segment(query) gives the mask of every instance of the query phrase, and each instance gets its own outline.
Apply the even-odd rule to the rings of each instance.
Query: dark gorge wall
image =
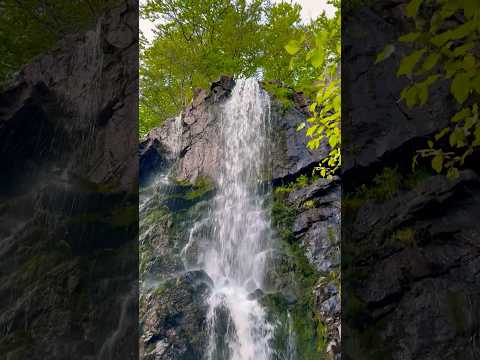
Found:
[[[138,356],[137,329],[138,294],[137,290],[138,178],[137,106],[138,100],[138,10],[136,1],[125,1],[99,18],[95,28],[84,33],[69,35],[53,49],[22,68],[12,81],[2,85],[0,92],[0,299],[1,316],[0,357],[7,359],[133,359]]]
[[[372,2],[345,12],[343,17],[342,112],[342,155],[344,163],[342,174],[342,331],[343,358],[349,359],[478,359],[480,352],[478,345],[480,268],[478,211],[480,206],[477,153],[465,164],[458,178],[449,179],[432,171],[430,159],[419,162],[416,171],[412,173],[412,161],[417,150],[426,148],[428,140],[447,125],[451,116],[457,111],[457,105],[449,91],[450,79],[442,80],[432,87],[427,105],[410,109],[400,99],[400,92],[411,80],[396,75],[400,60],[412,49],[406,43],[396,43],[396,52],[383,63],[374,65],[377,56],[387,44],[396,42],[398,36],[413,31],[414,25],[405,16],[405,1]]]
[[[219,167],[221,142],[220,129],[221,106],[230,95],[235,83],[231,78],[223,77],[207,90],[199,90],[190,105],[180,114],[180,118],[167,120],[163,126],[152,130],[140,144],[140,176],[142,180],[140,221],[141,295],[140,313],[142,328],[141,346],[144,359],[195,359],[205,353],[207,344],[206,323],[206,299],[210,293],[211,281],[204,271],[183,272],[185,253],[180,253],[187,247],[189,256],[195,257],[200,249],[188,245],[189,235],[197,220],[209,212],[216,185],[212,180]],[[306,104],[301,94],[293,94],[286,105],[271,96],[268,158],[270,163],[265,174],[265,183],[274,184],[269,206],[275,233],[275,244],[266,275],[266,290],[251,294],[264,304],[271,320],[287,324],[287,315],[291,316],[297,344],[295,358],[305,360],[322,358],[327,351],[334,359],[340,351],[340,251],[339,247],[340,205],[340,184],[337,178],[330,180],[311,178],[311,171],[326,152],[326,148],[311,152],[306,146],[305,130],[296,132],[297,125],[306,119]],[[277,329],[275,346],[279,349],[286,347],[288,326]],[[172,182],[165,186],[165,176],[169,176]],[[167,172],[168,166],[173,166],[172,173]]]

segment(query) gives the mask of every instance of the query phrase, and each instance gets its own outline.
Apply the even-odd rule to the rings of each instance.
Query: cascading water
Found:
[[[217,175],[218,190],[212,214],[213,232],[210,246],[203,255],[205,272],[213,279],[214,287],[208,302],[209,310],[207,317],[209,335],[208,360],[265,360],[270,359],[272,352],[270,345],[274,327],[266,321],[265,311],[261,305],[251,294],[257,289],[261,289],[265,270],[265,257],[270,245],[271,229],[268,216],[264,209],[265,196],[260,192],[262,176],[265,172],[265,160],[270,102],[268,96],[254,79],[239,79],[230,98],[223,107],[221,128],[223,159]]]

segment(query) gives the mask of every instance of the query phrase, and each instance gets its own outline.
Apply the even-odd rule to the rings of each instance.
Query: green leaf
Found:
[[[432,149],[434,145],[433,141],[429,140],[427,142],[429,148]]]
[[[297,126],[296,131],[301,131],[304,127],[305,129],[305,123],[301,122],[303,123],[301,123]]]
[[[417,85],[413,85],[410,87],[404,88],[401,94],[401,98],[406,101],[407,107],[411,108],[417,104],[417,101],[419,93],[419,88]]]
[[[412,42],[418,39],[422,33],[420,32],[412,32],[410,33],[402,36],[397,39],[401,42]]]
[[[476,15],[480,5],[478,1],[479,0],[463,0],[462,3],[465,17],[469,18],[473,18]]]
[[[463,66],[465,70],[469,70],[474,68],[475,66],[475,58],[473,55],[469,54],[465,56],[463,60]]]
[[[317,129],[319,125],[314,125],[310,127],[309,127],[306,132],[306,136],[309,137],[311,137],[314,133],[316,129]]]
[[[285,47],[286,51],[291,55],[295,55],[300,49],[300,44],[298,41],[294,40],[290,40],[288,44]]]
[[[439,154],[438,154],[434,156],[431,162],[432,168],[438,173],[440,173],[442,171],[443,165],[443,155]]]
[[[384,49],[378,54],[376,59],[375,64],[379,63],[389,58],[395,51],[395,46],[391,44],[387,44]]]
[[[464,55],[470,50],[475,47],[475,43],[472,41],[457,47],[457,48],[454,49],[452,54],[456,57]]]
[[[439,53],[430,53],[425,60],[422,65],[421,71],[424,72],[431,70],[438,62],[441,56]]]
[[[455,60],[457,61],[453,60],[446,63],[445,62],[444,68],[446,73],[446,77],[448,78],[452,77],[455,73],[463,68],[463,61]]]
[[[451,119],[452,122],[458,122],[462,120],[471,115],[471,112],[469,108],[463,108],[463,109],[456,113]]]
[[[439,140],[447,134],[450,130],[450,128],[446,127],[448,128],[445,128],[441,131],[435,135],[435,140],[437,141]]]
[[[470,88],[470,80],[469,76],[465,73],[458,73],[454,78],[452,82],[450,90],[453,95],[457,101],[458,103],[462,104],[467,98],[469,94]]]
[[[411,0],[409,4],[407,5],[406,10],[406,15],[409,17],[415,17],[417,14],[421,4],[422,4],[423,0]]]
[[[465,145],[465,134],[463,128],[457,128],[450,134],[449,138],[449,142],[451,146],[455,146],[459,148],[464,147]]]
[[[415,51],[401,60],[400,66],[397,72],[397,76],[406,75],[411,75],[413,69],[423,55],[426,51],[426,49],[423,49]]]
[[[440,34],[435,36],[431,39],[431,43],[436,46],[439,47],[446,43],[447,41],[452,40],[457,40],[465,37],[469,35],[474,28],[475,22],[474,24],[473,20],[462,25],[458,26],[451,30],[448,30]]]
[[[420,105],[424,105],[427,103],[429,94],[428,87],[429,86],[420,86],[419,89],[418,96],[420,103]]]
[[[338,143],[338,136],[334,135],[333,135],[329,137],[329,144],[331,148],[335,147]]]
[[[474,90],[479,94],[480,94],[480,75],[478,75],[471,80],[471,85]]]
[[[433,14],[430,24],[431,24],[431,30],[430,28],[431,33],[435,33],[441,25],[444,19],[448,18],[449,17],[455,13],[461,5],[460,1],[451,1],[449,2],[444,2],[443,6]]]
[[[318,48],[314,50],[310,59],[312,65],[316,68],[318,68],[322,66],[324,62],[324,60],[325,52]]]

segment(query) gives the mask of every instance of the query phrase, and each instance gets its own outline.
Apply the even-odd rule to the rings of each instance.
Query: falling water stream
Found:
[[[203,255],[204,261],[204,269],[214,282],[214,288],[208,300],[209,311],[207,315],[209,342],[207,353],[207,360],[266,360],[271,358],[272,350],[270,345],[273,334],[273,326],[267,322],[264,309],[252,293],[263,286],[266,253],[270,248],[271,228],[268,214],[264,209],[265,196],[262,190],[262,177],[265,173],[265,163],[270,106],[269,97],[254,79],[238,80],[229,100],[224,104],[221,119],[222,154],[216,180],[218,187],[211,216],[213,227],[211,243]]]

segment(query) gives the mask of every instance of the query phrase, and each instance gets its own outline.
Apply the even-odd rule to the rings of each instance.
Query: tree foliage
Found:
[[[414,50],[402,59],[397,74],[399,76],[407,76],[412,82],[401,92],[401,98],[410,107],[427,105],[431,86],[440,81],[449,81],[451,94],[457,104],[457,112],[451,119],[449,126],[443,129],[427,142],[428,148],[419,150],[413,161],[414,167],[419,157],[429,158],[433,169],[439,173],[445,171],[449,177],[458,177],[458,169],[480,144],[480,125],[478,111],[478,96],[480,92],[480,59],[478,50],[480,41],[480,2],[476,0],[411,0],[406,7],[406,15],[415,21],[415,30],[400,37],[398,42],[411,43]],[[377,56],[377,63],[386,59],[395,51],[395,44],[390,44]]]
[[[160,124],[163,120],[176,114],[191,100],[195,87],[206,87],[222,74],[237,77],[257,76],[266,80],[272,79],[291,82],[293,73],[289,66],[289,57],[282,47],[288,39],[302,32],[300,20],[300,6],[287,3],[272,4],[269,0],[208,0],[202,1],[180,0],[148,0],[141,10],[142,16],[156,23],[155,38],[150,45],[144,39],[141,46],[140,89],[140,131],[142,135],[152,127]]]
[[[307,126],[306,134],[309,138],[308,147],[315,150],[320,147],[325,140],[329,144],[329,153],[315,169],[324,177],[330,177],[341,167],[341,83],[340,74],[341,48],[341,19],[340,2],[331,2],[336,6],[337,10],[334,18],[328,18],[323,14],[307,28],[300,38],[290,40],[285,47],[286,51],[293,56],[289,67],[298,69],[294,83],[295,88],[305,93],[312,101],[309,108],[312,116],[307,120],[307,124],[300,124],[299,131]]]
[[[67,0],[62,1],[42,0],[2,0],[0,6],[0,81],[4,80],[33,58],[50,48],[60,39],[69,33],[81,30],[93,23],[98,16],[114,1],[108,0],[79,0],[75,1]]]

